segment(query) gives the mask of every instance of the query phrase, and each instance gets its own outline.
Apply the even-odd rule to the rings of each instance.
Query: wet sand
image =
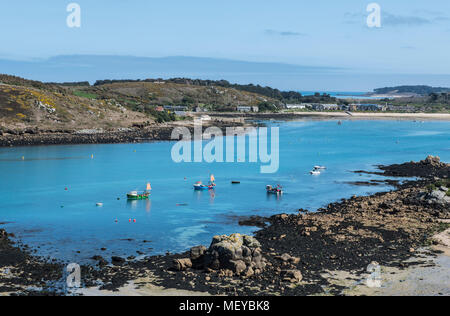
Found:
[[[369,272],[361,275],[355,271],[351,272],[345,271],[328,271],[322,275],[329,280],[331,284],[344,288],[341,294],[347,296],[450,296],[450,229],[435,235],[431,238],[438,244],[428,248],[419,249],[414,256],[404,262],[409,263],[415,264],[410,267],[401,269],[396,267],[381,267],[380,281],[379,286],[368,285],[367,280],[370,280],[371,276]],[[450,223],[450,220],[443,220],[443,222]]]
[[[210,296],[210,294],[203,292],[199,292],[183,290],[171,289],[167,289],[163,287],[153,285],[156,279],[147,277],[148,278],[141,278],[130,282],[124,286],[115,291],[101,290],[97,287],[90,288],[78,290],[73,292],[72,295],[95,296],[155,296],[159,297],[182,296],[193,297]]]
[[[367,281],[370,277],[369,273],[361,276],[354,273],[344,271],[330,272],[322,275],[329,280],[336,286],[340,286],[345,288],[340,294],[347,296],[446,296],[450,296],[450,257],[442,255],[436,258],[432,257],[412,258],[409,262],[421,262],[420,264],[406,269],[402,269],[390,267],[381,267],[381,287],[372,287],[367,285]]]

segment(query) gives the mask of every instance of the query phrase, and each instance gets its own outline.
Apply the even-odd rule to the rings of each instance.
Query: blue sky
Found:
[[[2,0],[0,6],[1,59],[39,59],[62,55],[86,54],[139,56],[148,57],[181,56],[209,57],[259,62],[274,62],[307,66],[338,67],[360,74],[417,75],[417,80],[431,76],[450,76],[450,0],[419,1],[415,0],[378,0],[382,10],[382,27],[378,29],[369,29],[366,24],[366,6],[373,1],[351,0],[340,1],[332,0],[281,0],[277,1],[253,0],[238,1],[194,0],[190,1],[170,0],[159,1],[147,0],[120,1],[116,0],[81,0],[75,1],[53,0],[29,1],[22,0],[8,1]],[[66,6],[71,2],[78,2],[81,7],[82,25],[81,29],[69,29],[66,24]]]

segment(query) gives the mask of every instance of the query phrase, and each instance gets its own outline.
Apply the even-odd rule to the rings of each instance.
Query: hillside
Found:
[[[418,85],[414,86],[406,86],[388,87],[376,89],[374,91],[375,94],[412,94],[416,95],[427,96],[432,93],[448,93],[450,92],[450,88],[436,87],[427,86],[423,85]]]
[[[276,100],[287,103],[303,102],[303,96],[299,92],[293,91],[282,91],[269,87],[264,87],[260,85],[248,84],[245,85],[241,84],[233,84],[225,80],[207,80],[183,78],[174,78],[170,79],[157,79],[135,80],[98,80],[93,86],[101,86],[107,84],[115,83],[146,82],[152,83],[179,84],[193,86],[214,87],[230,88],[241,91],[249,92],[257,94]]]
[[[209,110],[228,111],[239,105],[250,106],[265,104],[280,105],[280,101],[256,93],[218,86],[194,85],[186,83],[163,82],[159,81],[149,82],[115,82],[92,86],[87,82],[59,84],[55,83],[44,83],[6,75],[0,75],[0,127],[14,129],[22,129],[38,127],[43,130],[69,130],[101,128],[108,129],[134,126],[174,120],[178,119],[172,114],[155,111],[157,106],[172,105],[184,105],[191,109],[199,106]]]
[[[115,98],[129,105],[141,105],[136,108],[142,108],[146,106],[183,105],[193,108],[199,106],[205,107],[209,109],[231,108],[240,105],[246,105],[251,106],[258,105],[263,102],[269,102],[275,104],[282,104],[278,100],[261,95],[252,92],[242,91],[232,88],[227,88],[216,86],[202,86],[180,83],[157,81],[155,82],[118,82],[93,86],[88,88],[79,87],[71,89],[78,91],[75,93],[84,93],[101,98]]]
[[[95,100],[75,95],[65,88],[24,80],[18,80],[14,77],[7,81],[3,75],[0,85],[0,127],[11,129],[25,129],[38,127],[42,130],[70,130],[96,128],[113,128],[128,127],[133,124],[141,123],[152,120],[148,115],[130,110],[116,103],[105,100]],[[5,81],[16,84],[5,84]]]

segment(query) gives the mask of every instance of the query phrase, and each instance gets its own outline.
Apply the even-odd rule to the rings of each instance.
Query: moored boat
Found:
[[[127,195],[128,200],[145,200],[149,199],[150,195],[152,189],[150,183],[148,183],[147,186],[146,190],[142,192],[134,191],[129,192]]]
[[[198,191],[202,191],[211,190],[215,189],[216,185],[215,183],[215,179],[214,175],[211,175],[210,180],[208,185],[204,185],[201,181],[198,181],[198,182],[194,184],[194,190]]]
[[[198,191],[202,191],[211,190],[215,188],[215,185],[205,185],[200,182],[195,184],[194,185],[194,189]]]
[[[270,186],[272,185],[267,185],[266,188],[267,193],[270,194],[282,195],[284,193],[283,188],[279,185],[275,186],[277,187]]]

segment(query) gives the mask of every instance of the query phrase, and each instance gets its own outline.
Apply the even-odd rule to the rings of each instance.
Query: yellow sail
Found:
[[[150,183],[147,183],[147,189],[145,190],[150,191],[152,190],[151,185]]]
[[[215,178],[214,175],[211,175],[210,181],[213,183],[215,182]]]

